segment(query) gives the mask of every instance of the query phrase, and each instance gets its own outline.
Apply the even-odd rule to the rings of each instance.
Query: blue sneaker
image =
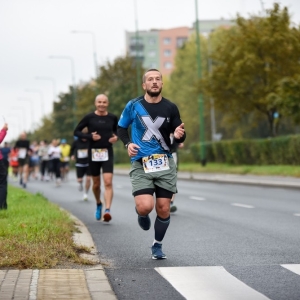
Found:
[[[102,205],[103,204],[99,204],[99,206],[97,203],[97,208],[95,214],[96,221],[97,219],[99,221],[101,219]]]
[[[140,216],[137,211],[135,207],[136,212],[138,215],[138,223],[141,228],[146,231],[147,230],[149,230],[151,226],[151,219],[150,221],[149,215],[145,216]]]
[[[162,244],[156,243],[151,247],[152,255],[152,259],[156,260],[159,259],[165,259],[167,258],[165,254],[162,251]]]

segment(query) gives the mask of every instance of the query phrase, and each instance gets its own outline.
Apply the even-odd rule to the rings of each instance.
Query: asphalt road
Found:
[[[169,259],[161,261],[151,260],[150,249],[154,237],[153,226],[146,232],[142,231],[138,225],[128,176],[114,176],[114,197],[112,209],[112,221],[109,223],[97,222],[94,217],[95,203],[90,190],[88,202],[82,201],[74,175],[72,173],[69,180],[58,188],[51,182],[32,181],[28,183],[28,191],[42,193],[51,201],[66,209],[83,221],[88,228],[98,249],[101,262],[105,268],[106,274],[118,299],[226,299],[230,300],[241,299],[260,299],[289,300],[300,300],[300,190],[190,181],[178,181],[179,192],[175,200],[178,210],[171,218],[171,223],[163,244],[163,249]],[[154,225],[155,214],[151,213],[151,220]]]

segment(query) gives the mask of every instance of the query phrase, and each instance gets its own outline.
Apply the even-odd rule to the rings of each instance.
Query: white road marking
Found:
[[[204,266],[200,267],[167,267],[155,268],[156,271],[163,277],[184,297],[188,300],[216,300],[220,299],[225,300],[267,300],[268,298],[262,294],[251,288],[226,271],[222,266]]]
[[[295,213],[294,216],[299,217],[300,217],[300,213]]]
[[[300,275],[300,264],[282,264],[284,265],[280,265],[283,267],[299,275]]]
[[[190,196],[189,198],[192,200],[205,201],[206,199],[202,197]]]
[[[254,208],[254,206],[250,205],[243,204],[239,203],[231,203],[232,206],[235,206],[245,208]]]

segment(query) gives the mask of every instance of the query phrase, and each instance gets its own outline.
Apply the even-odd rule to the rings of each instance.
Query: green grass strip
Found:
[[[0,210],[0,267],[33,268],[51,268],[64,261],[68,260],[72,262],[82,262],[72,238],[75,229],[74,224],[66,212],[61,210],[58,206],[49,202],[43,195],[39,194],[33,195],[21,189],[10,186],[8,188],[8,210]]]

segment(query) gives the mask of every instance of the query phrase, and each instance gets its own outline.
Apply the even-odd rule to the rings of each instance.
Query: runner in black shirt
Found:
[[[89,167],[88,148],[89,150],[89,141],[86,139],[79,138],[75,137],[76,138],[73,143],[71,149],[71,159],[75,161],[77,180],[79,184],[79,191],[83,191],[84,189],[83,200],[87,201],[88,199],[88,193],[91,183],[91,175]],[[85,182],[85,186],[83,189],[83,177],[86,176]],[[86,128],[82,131],[87,134],[87,128]]]
[[[101,192],[100,188],[101,186],[100,176],[101,168],[103,173],[103,181],[105,190],[104,193],[105,206],[106,210],[103,216],[104,221],[109,222],[111,218],[110,210],[113,196],[113,188],[112,184],[113,174],[113,149],[112,145],[118,140],[117,133],[117,128],[118,118],[114,115],[108,112],[107,110],[109,103],[107,96],[103,94],[101,94],[96,97],[95,102],[96,111],[88,114],[80,121],[74,131],[74,135],[80,138],[85,138],[90,141],[89,148],[89,165],[93,181],[93,191],[97,205],[95,216],[97,220],[101,220],[102,202],[100,198]],[[89,133],[83,133],[82,130],[87,127]]]
[[[18,151],[18,165],[20,180],[20,185],[22,185],[25,189],[27,183],[29,172],[29,157],[30,141],[26,139],[26,133],[24,132],[20,134],[20,139],[16,141],[15,147]]]
[[[130,178],[132,186],[132,195],[134,196],[138,218],[138,224],[144,230],[149,230],[151,226],[150,212],[155,208],[157,214],[154,225],[154,240],[151,249],[153,259],[165,259],[166,257],[162,250],[162,242],[168,228],[170,221],[170,203],[173,196],[177,191],[177,177],[176,166],[171,152],[170,133],[174,133],[174,138],[176,142],[181,143],[185,140],[186,135],[179,111],[176,105],[162,96],[161,92],[163,87],[162,75],[157,69],[149,69],[143,76],[143,87],[145,94],[129,101],[126,105],[123,111],[118,124],[118,135],[127,149],[128,154],[131,159],[131,163]],[[131,136],[129,136],[129,127],[130,129]]]

